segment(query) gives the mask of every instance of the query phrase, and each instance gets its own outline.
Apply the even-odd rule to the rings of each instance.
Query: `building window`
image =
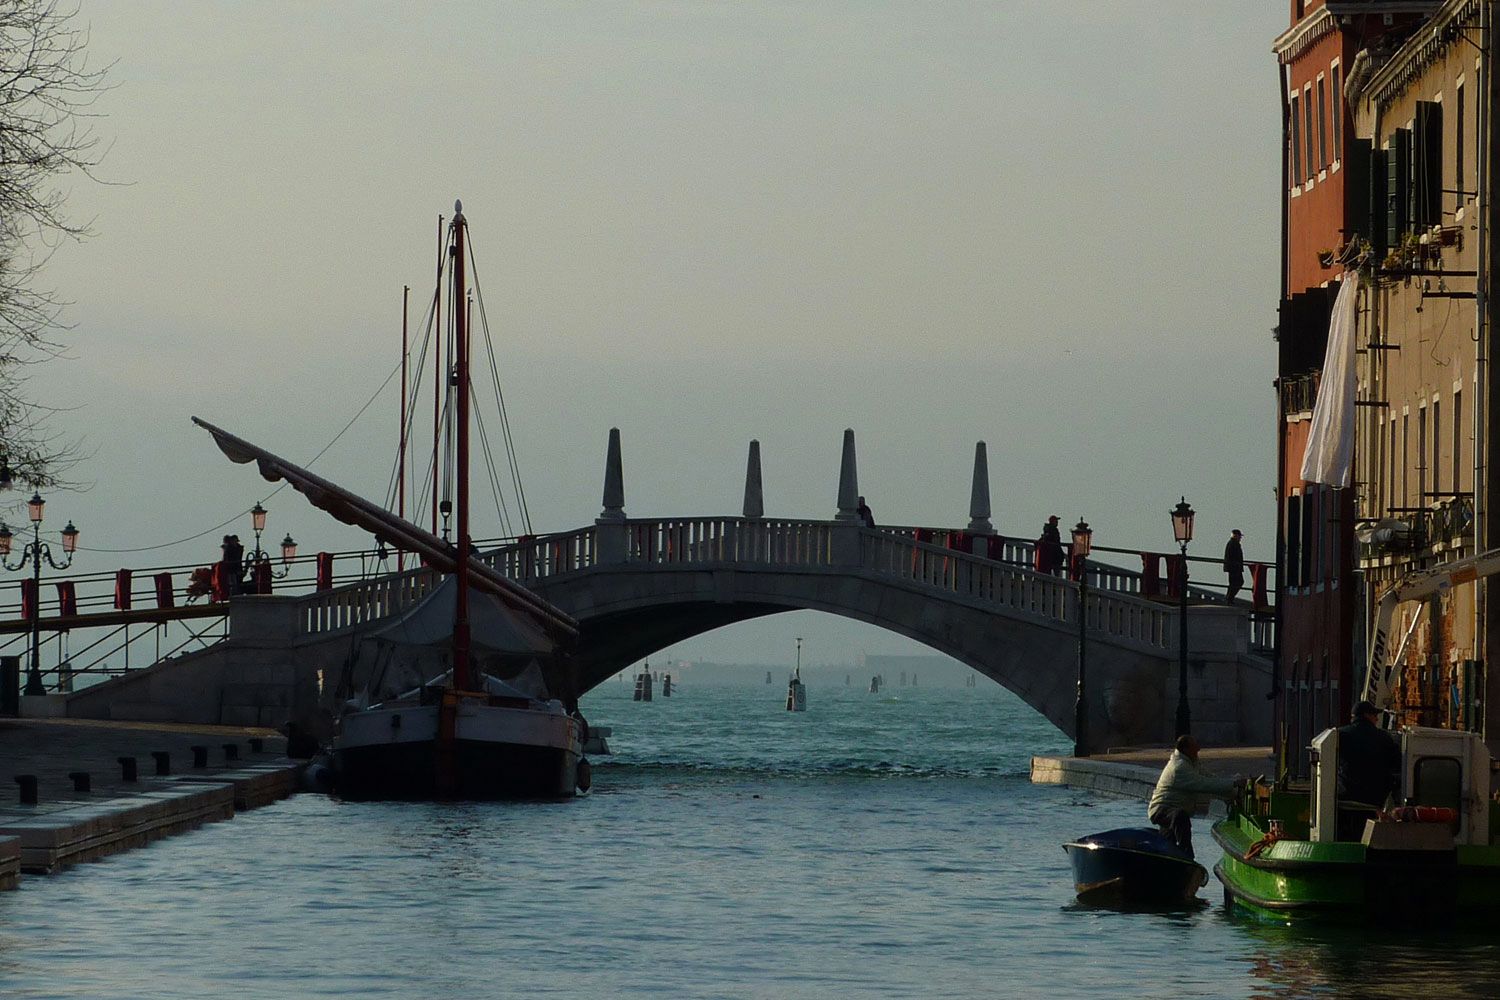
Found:
[[[1294,589],[1303,585],[1304,581],[1301,572],[1302,504],[1303,497],[1294,493],[1287,500],[1286,527],[1286,563],[1288,579],[1286,583],[1288,588]]]
[[[1317,81],[1317,92],[1318,164],[1320,170],[1325,169],[1329,164],[1327,130],[1328,126],[1326,84],[1324,78],[1320,76]]]
[[[1418,488],[1416,506],[1421,507],[1428,506],[1430,499],[1427,488],[1428,454],[1428,411],[1425,405],[1419,406],[1417,426],[1417,482]]]
[[[1431,413],[1431,432],[1432,454],[1431,458],[1432,480],[1432,489],[1435,500],[1443,496],[1443,490],[1441,480],[1441,445],[1442,441],[1440,407],[1440,401],[1435,399],[1432,404]]]
[[[1465,187],[1465,85],[1461,82],[1456,86],[1455,99],[1455,159],[1454,170],[1455,204],[1457,208],[1462,208],[1464,203],[1463,194]]]
[[[1300,111],[1300,100],[1298,94],[1291,94],[1290,101],[1291,151],[1290,149],[1292,182],[1295,187],[1300,187],[1303,179],[1302,166],[1302,140]]]
[[[1342,113],[1341,68],[1339,63],[1335,62],[1331,68],[1330,96],[1332,113],[1331,124],[1332,157],[1335,164],[1341,162],[1342,144]]]
[[[1316,174],[1314,135],[1315,137],[1314,108],[1310,83],[1303,91],[1305,142],[1305,169],[1307,181],[1311,183]]]
[[[1455,494],[1459,493],[1462,480],[1462,438],[1461,434],[1462,420],[1462,390],[1455,390],[1453,396],[1453,408],[1451,421],[1452,427],[1452,487]]]
[[[1300,577],[1304,586],[1310,585],[1314,580],[1315,563],[1319,541],[1316,531],[1318,524],[1316,517],[1317,507],[1317,492],[1315,488],[1312,492],[1304,494],[1302,509],[1302,526],[1301,530],[1302,540]]]
[[[1410,498],[1410,415],[1407,411],[1402,417],[1401,472],[1401,507],[1411,507]]]

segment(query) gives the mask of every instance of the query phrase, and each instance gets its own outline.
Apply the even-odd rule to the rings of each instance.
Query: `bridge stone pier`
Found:
[[[586,528],[524,540],[484,554],[483,559],[579,620],[580,636],[563,676],[552,677],[554,690],[582,694],[650,654],[724,625],[793,610],[822,611],[886,628],[959,660],[1015,693],[1070,737],[1074,730],[1081,613],[1087,663],[1086,750],[1169,743],[1178,695],[1177,607],[1139,595],[1139,575],[1090,561],[1084,601],[1075,581],[1031,570],[1031,543],[992,540],[984,444],[977,446],[970,522],[936,545],[934,530],[864,526],[855,513],[858,493],[853,432],[845,432],[837,516],[829,521],[772,519],[763,516],[759,445],[752,443],[747,465],[743,516],[635,520],[625,515],[618,432],[611,434],[602,515]],[[316,715],[320,672],[329,684],[361,634],[420,599],[435,582],[425,571],[411,571],[308,596],[232,599],[229,638],[219,646],[107,682],[69,697],[68,715],[270,724]],[[1196,734],[1207,744],[1261,743],[1270,733],[1270,663],[1252,647],[1249,608],[1197,602],[1188,608],[1189,701]]]

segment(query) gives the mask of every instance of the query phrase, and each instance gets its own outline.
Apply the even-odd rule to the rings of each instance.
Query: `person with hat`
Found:
[[[1060,572],[1063,566],[1063,552],[1059,526],[1059,517],[1053,514],[1045,524],[1037,544],[1036,568],[1040,572],[1054,574]]]
[[[1394,737],[1379,726],[1379,712],[1371,702],[1362,699],[1353,708],[1351,723],[1340,728],[1338,737],[1339,839],[1357,839],[1363,829],[1364,820],[1385,806],[1389,796],[1398,789],[1402,755]],[[1358,803],[1357,807],[1350,810],[1349,805]]]
[[[1228,577],[1228,583],[1225,603],[1232,604],[1238,592],[1244,587],[1244,560],[1241,545],[1242,532],[1238,529],[1233,530],[1224,550],[1223,569]]]

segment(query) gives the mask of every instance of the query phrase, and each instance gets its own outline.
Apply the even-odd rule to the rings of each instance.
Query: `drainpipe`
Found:
[[[1282,686],[1281,677],[1285,566],[1286,426],[1284,411],[1284,393],[1281,383],[1279,340],[1282,335],[1280,314],[1289,292],[1289,256],[1290,112],[1288,96],[1288,80],[1289,68],[1277,60],[1278,83],[1282,114],[1280,217],[1281,248],[1280,297],[1278,304],[1278,355],[1274,418],[1277,437],[1276,535],[1275,542],[1276,574],[1271,689],[1266,698],[1275,701]],[[1279,726],[1281,712],[1273,710],[1274,726]],[[1272,742],[1277,743],[1277,734],[1273,731]]]
[[[1492,179],[1489,175],[1494,161],[1490,148],[1493,132],[1489,119],[1494,106],[1495,62],[1492,34],[1495,0],[1488,0],[1480,6],[1480,32],[1482,51],[1476,137],[1477,240],[1476,261],[1476,343],[1473,434],[1473,481],[1475,553],[1487,551],[1492,541],[1486,521],[1488,507],[1487,454],[1489,443],[1488,339],[1493,331],[1489,283]],[[1491,669],[1489,591],[1488,581],[1482,578],[1475,582],[1474,609],[1475,653],[1484,663],[1485,687],[1483,702],[1485,709],[1481,729],[1487,743],[1490,739],[1491,695],[1499,692]]]

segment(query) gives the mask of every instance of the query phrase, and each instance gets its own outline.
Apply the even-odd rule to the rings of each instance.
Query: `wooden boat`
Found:
[[[1490,758],[1478,733],[1407,726],[1399,735],[1402,758],[1401,783],[1395,798],[1410,805],[1380,812],[1337,799],[1338,729],[1329,729],[1313,740],[1313,778],[1304,786],[1256,781],[1230,803],[1229,816],[1213,825],[1212,836],[1224,853],[1213,871],[1224,887],[1225,903],[1236,909],[1280,921],[1307,916],[1386,922],[1435,922],[1500,911],[1500,848],[1491,843]]]
[[[342,702],[332,746],[334,791],[351,798],[460,799],[562,797],[588,785],[588,766],[581,753],[584,725],[573,700],[565,704],[534,684],[526,691],[500,680],[502,668],[557,659],[577,636],[577,624],[571,618],[476,558],[470,536],[469,461],[470,386],[468,350],[465,221],[460,204],[448,229],[454,357],[449,385],[455,494],[455,541],[434,534],[245,440],[195,418],[233,462],[256,462],[264,479],[284,479],[316,505],[345,522],[366,528],[400,551],[414,553],[444,579],[420,603],[366,639],[385,644],[386,661],[356,684],[347,668],[336,687]],[[397,658],[408,673],[392,691],[387,672]]]
[[[1090,902],[1157,904],[1167,905],[1184,903],[1194,898],[1198,889],[1207,883],[1207,871],[1174,843],[1154,828],[1123,828],[1090,835],[1063,845],[1072,865],[1075,887],[1079,899]]]

